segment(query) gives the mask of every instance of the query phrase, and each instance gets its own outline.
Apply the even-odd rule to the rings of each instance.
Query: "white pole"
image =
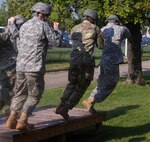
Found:
[[[127,39],[125,39],[125,58],[127,58],[127,51],[128,43]]]

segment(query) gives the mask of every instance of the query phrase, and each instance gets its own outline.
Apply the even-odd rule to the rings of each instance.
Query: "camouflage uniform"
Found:
[[[17,74],[14,93],[15,91],[15,96],[13,97],[11,105],[11,109],[16,112],[20,111],[23,112],[28,115],[31,114],[31,113],[39,101],[44,90],[44,83],[45,63],[45,59],[47,51],[48,46],[48,42],[50,42],[55,45],[58,46],[60,43],[60,39],[58,35],[49,27],[48,22],[41,20],[37,17],[36,16],[34,17],[23,24],[20,29],[20,38],[18,48],[17,64],[16,68]]]
[[[113,24],[115,23],[111,22],[109,23],[101,29],[104,39],[104,47],[102,53],[100,64],[100,74],[97,81],[98,83],[97,87],[93,90],[91,94],[91,99],[92,97],[94,98],[94,102],[101,102],[107,98],[111,93],[114,89],[119,79],[119,64],[123,63],[123,55],[121,49],[121,43],[123,39],[131,37],[130,36],[130,34],[127,28],[123,26],[119,26],[118,24]]]
[[[0,36],[0,41],[1,45],[0,52],[0,59],[1,57],[0,64],[0,72],[1,70],[0,77],[0,82],[1,86],[0,93],[0,100],[3,100],[1,101],[0,102],[0,110],[5,104],[10,105],[10,103],[11,99],[14,94],[12,90],[13,90],[15,82],[16,74],[16,64],[17,48],[15,44],[17,39],[19,36],[19,30],[20,26],[24,23],[25,20],[23,16],[19,15],[16,15],[15,17],[15,21],[12,22],[8,24],[8,26],[6,30],[6,33],[1,33]]]
[[[81,24],[77,25],[71,29],[71,36],[73,44],[72,45],[72,49],[73,49],[70,55],[71,58],[69,71],[68,74],[68,78],[69,82],[66,87],[61,98],[61,104],[66,106],[70,109],[77,105],[77,104],[85,92],[87,88],[90,84],[93,79],[95,62],[93,54],[95,45],[99,45],[100,30],[96,25],[91,23],[87,20],[84,20]]]
[[[12,90],[14,86],[15,78],[16,57],[17,54],[16,53],[13,47],[13,45],[11,41],[10,42],[10,37],[8,33],[0,33],[0,46],[1,44],[0,51],[0,109],[2,109],[5,104],[10,104],[11,97],[13,94],[12,95]]]

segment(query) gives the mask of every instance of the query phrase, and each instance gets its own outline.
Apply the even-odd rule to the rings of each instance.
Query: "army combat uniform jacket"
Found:
[[[23,24],[20,30],[20,39],[18,49],[19,53],[18,54],[17,61],[17,65],[16,70],[22,72],[42,72],[44,71],[44,67],[47,50],[48,46],[48,42],[49,42],[54,45],[57,46],[60,44],[60,40],[58,36],[54,31],[50,28],[48,23],[37,18],[38,17],[33,17],[33,18],[29,20]]]

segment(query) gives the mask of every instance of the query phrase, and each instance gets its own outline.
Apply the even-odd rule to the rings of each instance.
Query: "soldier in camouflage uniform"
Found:
[[[93,90],[89,98],[88,99],[83,101],[83,104],[87,110],[88,110],[92,113],[95,113],[96,111],[93,106],[94,106],[95,103],[98,103],[104,101],[111,93],[114,89],[119,79],[119,64],[123,63],[123,55],[121,49],[121,44],[122,40],[126,38],[130,38],[130,34],[128,29],[126,27],[122,26],[119,25],[119,20],[117,16],[116,15],[112,15],[108,17],[108,24],[101,29],[103,35],[104,41],[104,45],[101,58],[100,65],[100,74],[98,78],[98,83],[97,87]]]
[[[94,48],[95,46],[100,47],[100,42],[101,44],[102,40],[100,29],[96,26],[96,21],[98,16],[96,11],[91,9],[86,9],[83,14],[84,20],[78,25],[77,25],[71,29],[71,38],[73,43],[72,45],[72,49],[73,49],[70,56],[71,60],[68,74],[68,78],[69,82],[66,87],[61,98],[61,102],[60,103],[56,109],[56,114],[61,114],[64,119],[68,119],[69,118],[68,111],[77,105],[83,95],[93,79],[95,62],[93,54],[94,52]]]
[[[32,126],[28,124],[28,118],[31,113],[38,103],[39,102],[44,90],[44,82],[45,64],[45,60],[49,42],[53,44],[55,46],[59,46],[60,44],[60,35],[51,28],[48,23],[47,19],[51,12],[51,8],[48,4],[40,2],[38,2],[32,7],[33,17],[22,25],[20,29],[19,38],[18,52],[17,61],[16,71],[17,71],[15,86],[14,92],[15,94],[13,98],[12,97],[11,108],[11,112],[9,117],[6,123],[6,127],[11,129],[26,130]],[[21,112],[21,114],[18,121],[17,122],[18,112]]]
[[[12,92],[15,83],[16,67],[16,59],[17,53],[14,46],[13,45],[12,39],[15,41],[18,36],[15,35],[18,33],[19,33],[19,28],[22,24],[24,22],[24,18],[19,16],[18,16],[17,20],[15,17],[17,16],[15,16],[8,19],[8,24],[7,29],[5,33],[0,33],[0,46],[1,44],[0,53],[0,109],[2,109],[5,104],[10,105],[11,98],[13,95],[13,90]],[[15,22],[17,22],[20,21],[22,22],[16,24]]]
[[[6,104],[9,105],[10,105],[11,95],[14,84],[15,78],[15,73],[16,53],[13,47],[13,45],[8,34],[6,33],[0,33],[0,46],[1,44],[0,51],[0,109],[2,109]]]

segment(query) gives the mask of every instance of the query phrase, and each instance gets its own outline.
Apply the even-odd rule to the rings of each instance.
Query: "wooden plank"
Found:
[[[82,128],[100,123],[106,120],[106,112],[102,111],[100,111],[97,113],[93,115],[92,115],[87,111],[83,109],[75,108],[69,111],[69,113],[70,117],[68,121],[65,121],[61,116],[54,113],[55,109],[54,107],[50,106],[49,107],[45,107],[36,109],[35,110],[32,115],[32,116],[29,117],[29,123],[31,123],[35,125],[35,129],[31,131],[19,132],[21,131],[13,130],[5,128],[5,124],[7,117],[0,117],[0,142],[25,142],[29,141],[31,142],[35,142],[46,139],[56,136],[62,135],[79,129]]]

